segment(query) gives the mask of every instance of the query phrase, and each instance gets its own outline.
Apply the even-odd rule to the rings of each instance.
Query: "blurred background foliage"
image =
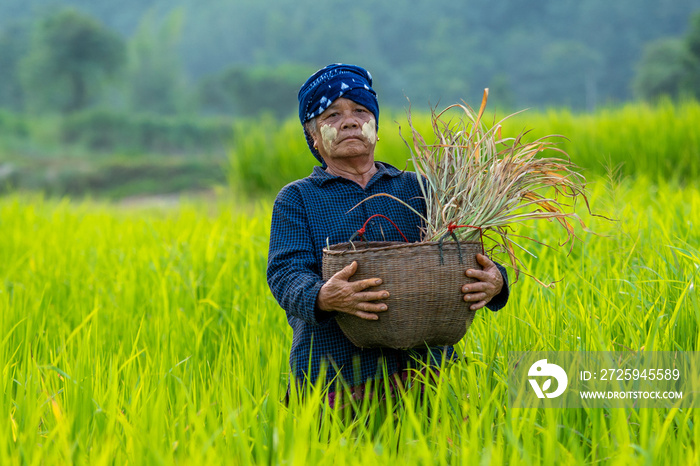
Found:
[[[444,105],[461,100],[478,104],[483,88],[490,87],[490,109],[505,112],[530,107],[543,110],[552,106],[581,113],[616,107],[634,100],[653,102],[667,97],[679,101],[700,98],[700,4],[698,0],[540,1],[505,0],[495,3],[482,0],[463,2],[399,0],[388,4],[362,0],[349,4],[340,2],[223,0],[125,0],[117,4],[103,0],[4,0],[0,5],[0,190],[13,185],[26,172],[46,171],[46,160],[67,167],[113,156],[134,162],[140,157],[162,156],[205,165],[212,171],[248,143],[239,139],[262,126],[291,135],[298,87],[313,71],[334,61],[360,64],[373,72],[382,110],[405,108],[408,96],[415,108],[428,110],[430,105]],[[292,147],[285,141],[271,143],[279,152]],[[173,191],[166,178],[155,191]]]

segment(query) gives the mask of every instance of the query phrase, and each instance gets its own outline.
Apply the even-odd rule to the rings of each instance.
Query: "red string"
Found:
[[[480,240],[482,248],[482,254],[485,255],[485,252],[483,244],[483,231],[481,227],[474,226],[470,225],[458,225],[453,222],[452,222],[447,226],[448,232],[453,233],[455,229],[462,228],[473,228],[479,230]]]
[[[403,237],[404,241],[409,242],[405,235],[404,235],[398,227],[392,220],[385,216],[381,214],[374,214],[368,218],[362,227],[357,232],[357,234],[361,237],[363,236],[366,231],[366,228],[367,224],[372,218],[377,217],[381,217],[385,219],[391,223],[396,229],[400,234]]]

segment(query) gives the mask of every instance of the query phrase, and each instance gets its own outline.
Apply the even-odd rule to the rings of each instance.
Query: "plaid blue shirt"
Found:
[[[346,338],[333,317],[337,313],[320,311],[316,304],[317,295],[324,282],[322,278],[322,249],[328,244],[346,242],[372,214],[380,213],[392,219],[410,242],[420,241],[421,218],[401,204],[385,196],[379,196],[365,202],[350,212],[359,202],[377,193],[388,193],[406,202],[419,212],[425,215],[425,205],[415,172],[402,172],[387,163],[375,162],[378,170],[364,189],[353,181],[329,174],[317,165],[309,177],[287,184],[278,194],[273,207],[267,274],[268,283],[273,294],[286,313],[288,322],[294,331],[289,364],[298,383],[315,382],[319,376],[322,360],[327,360],[326,382],[330,383],[339,371],[344,381],[353,386],[382,376],[381,361],[385,364],[388,375],[406,368],[418,366],[413,358],[438,366],[444,356],[451,360],[457,359],[452,346],[404,350],[381,348],[362,349],[355,346]],[[369,241],[403,241],[402,236],[385,220],[376,217],[367,227],[364,238]],[[493,312],[506,305],[509,293],[506,270],[499,265],[504,281],[503,291],[486,306]]]

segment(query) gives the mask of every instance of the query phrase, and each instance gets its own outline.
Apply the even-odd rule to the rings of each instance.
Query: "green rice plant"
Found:
[[[674,179],[680,182],[693,182],[700,177],[700,103],[692,99],[675,103],[668,98],[654,104],[641,102],[630,103],[620,106],[602,107],[591,113],[577,113],[565,108],[534,112],[528,111],[514,117],[508,125],[516,131],[522,128],[531,128],[530,137],[536,139],[545,134],[564,134],[568,139],[561,141],[560,147],[571,155],[573,161],[588,174],[605,175],[609,166],[619,166],[623,176],[645,175],[656,181]]]
[[[302,128],[297,119],[290,119],[282,122],[268,115],[255,120],[240,120],[235,123],[233,141],[229,156],[230,163],[227,172],[230,185],[236,193],[250,196],[273,195],[289,182],[310,175],[314,165],[319,165],[311,153],[305,141]]]
[[[605,176],[609,167],[621,166],[621,173],[626,176],[646,175],[656,181],[674,179],[682,183],[692,182],[700,177],[700,102],[686,101],[676,104],[667,100],[654,105],[645,103],[632,103],[616,107],[603,107],[591,113],[577,113],[565,108],[538,111],[528,110],[510,117],[501,128],[503,139],[515,138],[523,132],[522,143],[530,143],[547,135],[558,134],[567,136],[556,140],[556,147],[569,154],[572,163],[580,168],[579,173],[588,176]],[[268,117],[237,122],[234,131],[234,141],[230,152],[228,173],[231,186],[236,190],[261,195],[274,195],[285,184],[310,174],[312,167],[317,163],[307,148],[298,119],[294,118],[281,122]],[[404,112],[382,107],[375,158],[393,165],[400,169],[413,169],[411,155],[398,131],[399,121],[405,121]],[[431,114],[426,112],[412,112],[412,124],[420,134],[432,133]],[[499,119],[485,121],[490,126],[495,126]]]
[[[700,421],[697,408],[514,409],[508,399],[508,351],[700,350],[700,249],[700,189],[694,185],[640,176],[615,182],[592,176],[588,184],[590,202],[617,219],[615,224],[594,216],[587,225],[604,236],[585,235],[570,254],[535,244],[522,260],[533,274],[563,284],[546,289],[527,279],[514,284],[508,305],[496,313],[478,313],[467,337],[455,347],[461,360],[444,367],[437,383],[429,385],[422,404],[413,386],[397,399],[361,401],[354,416],[323,404],[324,387],[310,387],[305,401],[282,402],[289,376],[288,356],[293,334],[284,314],[266,287],[265,274],[271,210],[270,199],[250,206],[235,199],[185,199],[173,208],[131,207],[87,200],[51,199],[29,194],[0,196],[0,464],[324,464],[501,464],[690,465],[700,463]],[[527,234],[542,243],[557,241],[563,230],[557,223],[544,222]]]

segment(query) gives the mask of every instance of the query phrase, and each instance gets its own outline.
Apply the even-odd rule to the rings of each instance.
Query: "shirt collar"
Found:
[[[321,166],[314,166],[312,173],[309,177],[312,182],[319,186],[321,186],[327,182],[347,180],[346,178],[328,173]],[[378,171],[373,176],[367,185],[367,187],[376,180],[384,176],[395,177],[401,174],[402,172],[393,166],[385,162],[374,161]]]

